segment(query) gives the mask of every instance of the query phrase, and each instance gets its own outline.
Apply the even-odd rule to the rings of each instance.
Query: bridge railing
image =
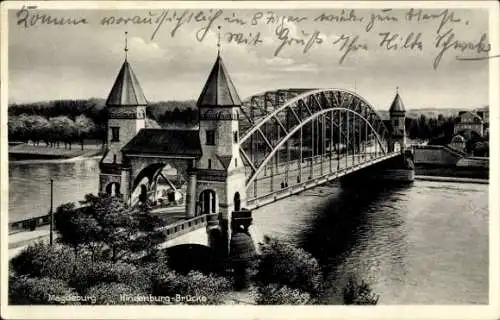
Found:
[[[158,231],[162,231],[166,237],[166,241],[170,240],[190,232],[203,227],[207,226],[207,224],[213,224],[217,219],[217,213],[211,214],[206,214],[195,217],[187,220],[181,221],[156,229]]]
[[[301,192],[335,179],[384,160],[399,155],[399,152],[390,152],[363,162],[355,163],[348,167],[342,168],[333,172],[329,172],[317,177],[295,184],[278,189],[277,190],[262,194],[256,197],[247,199],[247,207],[250,209],[254,209],[259,207]]]

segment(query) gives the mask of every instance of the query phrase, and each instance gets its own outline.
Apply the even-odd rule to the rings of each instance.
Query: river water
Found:
[[[354,275],[370,283],[374,291],[380,295],[379,304],[488,304],[488,185],[479,184],[415,181],[412,185],[345,188],[332,184],[319,187],[255,210],[252,231],[256,238],[266,234],[292,241],[314,255],[320,262],[331,284],[331,302],[339,301],[341,293],[337,290],[349,276]],[[98,159],[80,161],[12,161],[9,165],[9,221],[15,221],[46,213],[49,209],[50,177],[54,178],[54,202],[56,206],[62,203],[81,200],[86,193],[95,193],[98,186]]]

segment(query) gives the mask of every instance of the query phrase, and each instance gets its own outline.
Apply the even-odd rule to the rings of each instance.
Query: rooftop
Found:
[[[222,58],[219,54],[211,71],[197,103],[197,107],[206,107],[225,106],[229,107],[241,105],[241,101],[235,88],[224,65]]]
[[[138,80],[133,71],[130,65],[127,60],[125,60],[120,70],[112,88],[110,92],[107,100],[105,105],[112,106],[128,106],[147,105],[147,101],[142,90]]]
[[[401,98],[398,92],[396,95],[392,103],[389,111],[392,112],[398,112],[405,111],[405,109]]]
[[[197,158],[202,155],[201,145],[199,137],[199,132],[196,130],[182,130],[160,129],[141,129],[136,136],[132,139],[122,148],[122,152],[126,154],[148,154],[162,156],[172,156]]]

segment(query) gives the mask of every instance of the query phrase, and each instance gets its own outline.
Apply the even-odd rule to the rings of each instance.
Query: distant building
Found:
[[[476,133],[482,137],[486,135],[489,124],[489,108],[487,107],[482,108],[470,111],[460,111],[456,120],[454,127],[454,136],[462,133],[465,131],[472,131]]]

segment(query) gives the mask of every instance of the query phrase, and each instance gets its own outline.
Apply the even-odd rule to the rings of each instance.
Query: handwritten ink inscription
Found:
[[[264,10],[260,11],[211,9],[207,10],[160,10],[131,15],[123,14],[119,11],[114,15],[96,17],[74,16],[64,16],[60,12],[52,11],[48,14],[33,7],[24,7],[16,12],[16,25],[21,28],[62,27],[75,28],[82,25],[93,24],[105,28],[113,26],[133,26],[151,28],[150,41],[166,35],[177,37],[182,29],[195,30],[194,36],[197,41],[202,42],[206,40],[208,33],[216,31],[217,26],[222,25],[224,29],[221,40],[227,43],[243,46],[256,47],[272,46],[271,55],[278,56],[294,52],[308,54],[316,50],[330,51],[333,57],[337,57],[339,65],[345,63],[350,57],[368,54],[372,51],[382,52],[386,51],[407,54],[411,52],[431,52],[433,69],[437,69],[443,59],[451,57],[459,61],[473,61],[499,57],[499,55],[490,55],[491,50],[487,30],[476,31],[468,16],[471,11],[445,9],[441,10],[407,9],[381,9],[367,10],[347,9],[318,12],[294,10],[294,14],[282,14],[277,10]]]

